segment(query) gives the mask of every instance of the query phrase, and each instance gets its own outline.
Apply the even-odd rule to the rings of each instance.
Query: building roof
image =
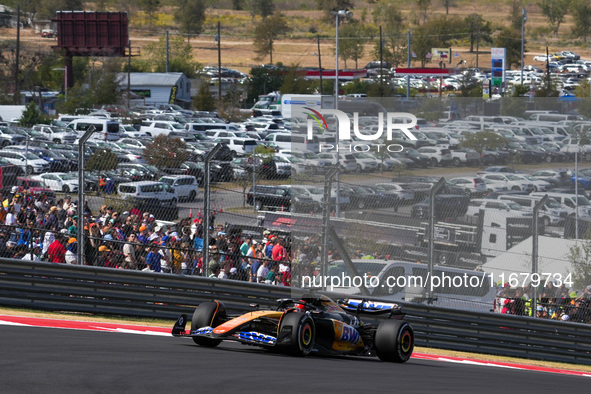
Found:
[[[174,73],[146,73],[132,72],[130,75],[130,84],[135,88],[140,87],[165,86],[174,86],[184,74],[180,72]],[[127,73],[119,73],[119,86],[127,86]]]
[[[538,237],[538,272],[541,273],[561,274],[563,279],[570,273],[574,273],[574,269],[568,257],[571,246],[580,245],[585,241],[542,236]],[[532,236],[507,251],[483,264],[482,268],[485,272],[493,274],[495,282],[499,281],[501,273],[505,273],[505,281],[508,281],[508,275],[512,273],[519,274],[523,272],[524,276],[517,276],[521,287],[521,283],[525,279],[530,279],[525,277],[525,273],[532,273]]]

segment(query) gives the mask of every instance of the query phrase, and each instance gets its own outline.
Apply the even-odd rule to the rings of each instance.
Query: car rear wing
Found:
[[[404,314],[401,309],[401,306],[395,303],[387,303],[376,301],[372,301],[364,299],[340,299],[338,302],[339,306],[345,310],[350,312],[354,312],[357,314],[370,314],[375,315],[388,313],[392,316],[403,316]]]

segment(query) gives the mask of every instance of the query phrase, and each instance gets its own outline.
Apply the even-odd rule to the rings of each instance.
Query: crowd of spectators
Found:
[[[78,227],[77,206],[68,195],[54,202],[42,195],[37,196],[13,187],[10,193],[1,197],[0,222],[0,256],[5,257],[57,263],[80,264],[103,267],[189,275],[205,275],[203,262],[204,222],[203,217],[183,219],[173,226],[159,225],[153,214],[135,209],[120,214],[110,206],[104,205],[94,214],[86,204],[83,211],[85,217],[83,230]],[[291,258],[287,238],[265,230],[260,238],[239,233],[227,234],[224,225],[216,226],[212,215],[209,243],[209,260],[206,266],[210,277],[291,286]],[[79,256],[78,249],[79,230],[84,232],[84,256]]]
[[[553,282],[549,281],[544,288],[538,288],[538,295],[535,310],[535,316],[539,318],[584,323],[591,324],[591,285],[587,286],[580,294],[567,288],[563,283],[561,286],[555,286]],[[494,311],[499,313],[526,316],[533,316],[532,298],[533,290],[532,286],[512,288],[507,284],[501,284],[495,303]]]

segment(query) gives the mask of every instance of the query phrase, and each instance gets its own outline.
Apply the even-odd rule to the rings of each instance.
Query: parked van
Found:
[[[540,214],[545,226],[555,225],[559,225],[563,224],[565,219],[569,213],[567,209],[561,204],[555,200],[549,199],[546,203],[540,210]],[[537,196],[507,195],[502,195],[497,198],[500,200],[509,200],[517,203],[528,209],[534,210],[533,209],[536,204],[542,198]]]
[[[549,193],[535,192],[530,195],[541,198],[547,194],[548,196],[564,206],[568,211],[570,215],[576,215],[577,200],[578,198],[578,202],[579,214],[581,216],[591,216],[591,202],[588,198],[583,195],[579,195],[562,193],[551,192]]]
[[[207,130],[213,130],[215,129],[220,130],[235,131],[237,132],[244,131],[237,126],[233,124],[215,123],[202,123],[188,122],[190,123],[185,123],[184,127],[185,127],[187,131],[194,132],[204,132]]]
[[[118,121],[106,118],[80,118],[72,121],[67,127],[77,132],[79,137],[93,125],[96,129],[90,139],[93,140],[100,139],[98,140],[111,141],[118,140],[121,136],[120,125]]]
[[[286,149],[292,151],[299,151],[301,152],[305,151],[318,153],[320,144],[318,136],[313,136],[313,140],[308,140],[306,134],[297,134],[285,132],[279,132],[277,133],[272,133],[266,136],[264,140],[267,143],[280,149]]]
[[[175,190],[171,186],[164,182],[144,181],[124,183],[118,184],[118,193],[121,198],[126,199],[133,198],[146,201],[158,201],[161,205],[175,207],[178,201],[178,196]]]
[[[496,294],[496,287],[491,285],[491,279],[486,273],[442,266],[435,266],[431,277],[427,265],[402,261],[389,261],[370,259],[354,259],[353,263],[360,278],[378,278],[369,280],[366,285],[372,297],[381,297],[395,301],[403,301],[419,303],[427,303],[429,287],[433,284],[433,305],[461,310],[488,312],[492,310]],[[343,261],[336,261],[328,266],[328,285],[335,284],[337,278],[341,280],[341,286],[336,286],[329,291],[355,295],[361,294],[358,285],[345,283],[349,277],[352,283],[355,276],[347,267]],[[302,281],[303,286],[310,287],[308,283]],[[433,283],[429,278],[436,278]]]
[[[249,153],[253,153],[257,147],[257,143],[255,139],[250,138],[230,137],[218,137],[219,142],[228,146],[232,152],[233,156],[241,156]]]
[[[187,175],[169,175],[162,177],[158,180],[169,185],[173,188],[180,199],[185,199],[190,202],[194,201],[199,194],[199,189],[197,180],[195,176]]]
[[[569,121],[579,121],[584,119],[581,116],[577,115],[560,114],[554,113],[538,113],[530,116],[527,120],[538,121],[552,122]]]

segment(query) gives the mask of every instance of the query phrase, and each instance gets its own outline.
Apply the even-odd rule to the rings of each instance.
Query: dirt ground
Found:
[[[288,39],[277,41],[274,47],[273,62],[281,62],[286,65],[298,65],[302,67],[318,67],[320,59],[323,69],[335,69],[334,39],[320,40],[320,57],[318,53],[317,39]],[[222,34],[221,47],[221,56],[222,66],[237,69],[244,72],[249,72],[252,67],[264,63],[269,63],[269,57],[258,61],[254,52],[251,38],[230,37],[225,40]],[[465,60],[465,64],[459,68],[473,67],[490,68],[490,49],[483,45],[478,55],[474,52],[470,53],[467,47],[452,48],[453,55],[451,64],[446,64],[446,68],[455,68],[460,61]],[[211,36],[200,36],[190,40],[194,58],[203,65],[217,65],[218,59],[218,51],[217,44]],[[42,38],[30,29],[21,29],[20,36],[22,47],[39,52],[50,52],[52,46],[57,46],[57,39]],[[130,33],[132,52],[137,53],[144,45],[158,40],[158,36],[147,36],[144,32],[131,29]],[[2,28],[0,32],[0,41],[16,41],[16,29]],[[533,61],[533,56],[542,53],[543,49],[539,48],[526,53],[525,64],[544,65]],[[375,60],[371,54],[372,47],[368,46],[364,57],[358,61],[357,67],[361,68],[369,61]],[[339,68],[355,68],[355,62],[349,61],[345,64],[341,58],[339,62]],[[589,58],[589,51],[579,51],[582,57]],[[426,67],[437,67],[438,63],[428,63]],[[551,51],[568,48],[555,46]],[[413,61],[412,66],[420,66],[419,61]]]

